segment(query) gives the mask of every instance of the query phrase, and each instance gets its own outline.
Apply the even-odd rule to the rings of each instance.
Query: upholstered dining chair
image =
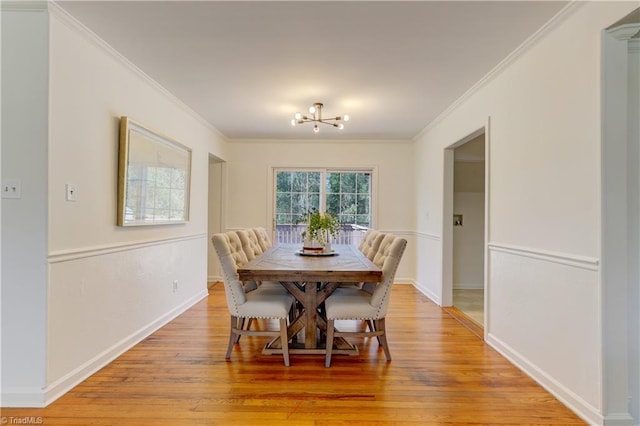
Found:
[[[373,285],[372,291],[355,288],[339,288],[330,296],[325,301],[327,324],[327,337],[325,366],[329,367],[331,362],[334,337],[369,337],[376,336],[380,345],[384,350],[387,361],[391,361],[391,357],[386,336],[385,322],[391,293],[391,289],[399,263],[406,247],[407,241],[391,234],[385,234],[373,262],[377,264],[382,268],[382,282]],[[335,320],[365,320],[369,325],[369,330],[361,331],[335,331]]]
[[[262,249],[263,252],[269,249],[273,244],[265,228],[261,227],[257,227],[252,229],[254,232],[257,238],[258,243]]]
[[[257,237],[253,229],[243,229],[235,231],[239,238],[244,252],[246,256],[248,261],[250,261],[264,252],[261,246],[259,245]]]
[[[363,253],[369,260],[373,261],[384,235],[383,233],[377,230],[373,229],[368,229],[365,234],[361,242],[358,247],[359,251]]]
[[[212,242],[222,267],[226,299],[231,321],[230,334],[226,355],[226,359],[230,358],[233,346],[238,342],[241,335],[247,335],[280,336],[282,343],[284,363],[286,367],[290,365],[288,347],[287,322],[294,300],[293,296],[285,292],[273,291],[268,288],[259,287],[252,291],[246,292],[238,276],[237,269],[246,259],[240,240],[236,232],[213,234]],[[279,319],[279,330],[250,330],[248,326],[244,328],[244,319]]]

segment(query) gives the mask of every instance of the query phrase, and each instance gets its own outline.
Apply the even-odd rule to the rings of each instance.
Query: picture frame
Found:
[[[121,116],[120,121],[118,171],[117,226],[131,226],[181,224],[189,221],[189,206],[191,167],[191,149],[172,139],[138,123],[126,116]]]

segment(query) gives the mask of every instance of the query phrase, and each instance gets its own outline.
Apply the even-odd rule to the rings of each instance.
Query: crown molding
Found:
[[[533,47],[540,40],[555,28],[563,22],[565,18],[571,14],[576,9],[586,3],[581,0],[572,0],[545,24],[521,44],[511,53],[455,101],[411,139],[417,141],[428,132],[441,122],[461,105],[505,70],[510,65]]]
[[[607,31],[610,35],[616,39],[621,41],[630,40],[640,32],[640,23],[632,23],[628,24],[624,24],[608,30]]]
[[[54,1],[48,1],[48,8],[51,14],[56,17],[59,21],[82,36],[96,47],[104,52],[123,65],[174,104],[218,136],[223,140],[228,142],[228,138],[200,115],[138,67],[96,34],[69,13]]]

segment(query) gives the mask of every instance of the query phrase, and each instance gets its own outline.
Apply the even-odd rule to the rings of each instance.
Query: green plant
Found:
[[[298,221],[298,223],[306,223],[306,228],[302,233],[302,238],[312,241],[316,241],[322,244],[327,244],[329,235],[335,238],[337,238],[341,228],[341,225],[336,216],[330,213],[321,213],[317,208],[312,208],[302,215]]]

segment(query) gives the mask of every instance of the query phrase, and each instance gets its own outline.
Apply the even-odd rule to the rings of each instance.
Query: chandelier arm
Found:
[[[319,122],[327,125],[334,126],[334,127],[338,125],[334,123],[333,123],[323,120],[319,120],[316,122]]]

